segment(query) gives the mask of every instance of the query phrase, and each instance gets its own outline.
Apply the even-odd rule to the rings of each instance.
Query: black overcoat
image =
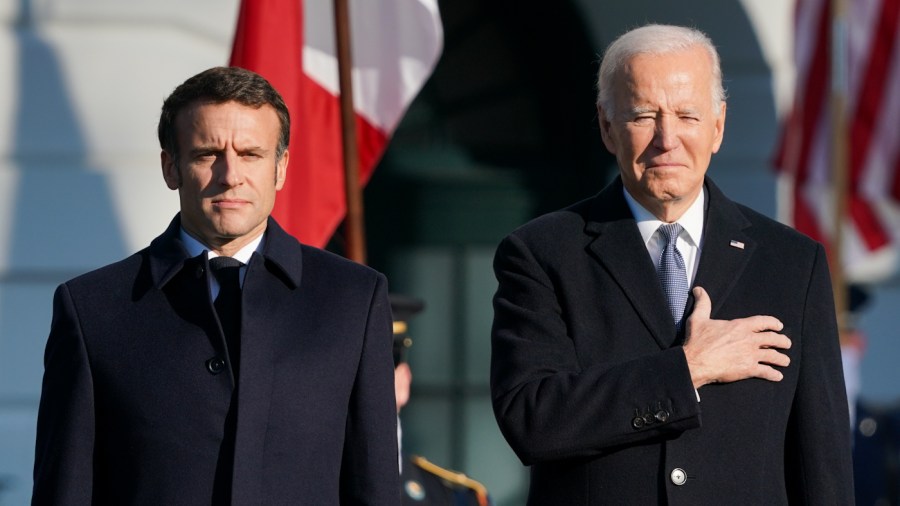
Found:
[[[241,360],[237,386],[228,364],[223,337],[210,300],[205,255],[189,259],[179,237],[180,221],[177,215],[167,230],[147,248],[126,259],[59,285],[54,298],[54,313],[45,355],[45,370],[38,422],[33,504],[45,505],[210,505],[230,495],[234,505],[305,505],[370,504],[392,506],[400,502],[391,343],[391,316],[385,277],[373,270],[296,241],[269,219],[262,254],[252,254],[242,289]]]
[[[683,350],[652,262],[624,197],[620,178],[596,196],[564,210],[540,217],[515,231],[500,244],[494,262],[499,285],[494,301],[491,384],[494,410],[502,432],[523,463],[531,466],[530,505],[779,505],[783,504],[846,505],[853,504],[848,415],[828,266],[822,246],[784,225],[729,200],[707,179],[707,210],[695,286],[703,286],[711,297],[713,319],[731,319],[768,314],[781,320],[793,346],[786,352],[792,360],[780,382],[753,379],[700,387],[698,403]]]

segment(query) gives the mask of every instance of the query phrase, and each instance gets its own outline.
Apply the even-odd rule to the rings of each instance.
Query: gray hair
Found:
[[[698,29],[672,25],[649,24],[629,31],[620,36],[607,47],[600,66],[597,83],[598,90],[597,99],[597,106],[602,108],[607,120],[611,120],[614,113],[613,83],[619,71],[628,63],[631,58],[640,54],[662,55],[686,50],[699,46],[705,50],[710,58],[712,69],[712,86],[713,108],[718,116],[720,109],[719,105],[725,101],[726,94],[724,89],[719,55],[710,38]]]

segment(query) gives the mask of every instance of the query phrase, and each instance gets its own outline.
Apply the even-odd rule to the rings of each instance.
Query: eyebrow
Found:
[[[657,112],[657,110],[653,108],[647,107],[634,107],[629,110],[629,112],[633,115],[639,115],[641,114]]]
[[[655,113],[659,112],[658,109],[650,107],[641,107],[637,107],[631,108],[628,112],[634,115],[639,115],[649,113]],[[692,107],[687,108],[678,109],[674,112],[677,114],[683,114],[698,115],[700,114],[700,110]]]
[[[201,146],[197,146],[189,150],[188,152],[194,155],[200,154],[220,152],[222,151],[222,148],[211,145],[205,145]]]
[[[216,153],[224,151],[225,148],[215,145],[209,144],[211,145],[204,145],[196,146],[188,152],[195,154],[204,153]],[[257,145],[245,147],[235,150],[239,153],[256,152],[264,152],[267,150],[263,146]]]

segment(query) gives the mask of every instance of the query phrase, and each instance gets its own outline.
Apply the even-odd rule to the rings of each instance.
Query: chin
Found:
[[[210,224],[217,236],[224,238],[234,238],[240,236],[245,227],[239,225],[234,223],[229,223],[218,220]]]

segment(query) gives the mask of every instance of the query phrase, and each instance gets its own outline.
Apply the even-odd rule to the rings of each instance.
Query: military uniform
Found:
[[[900,405],[881,406],[860,402],[857,405],[857,417],[855,426],[853,456],[856,503],[859,506],[900,505]]]
[[[402,506],[488,506],[490,503],[486,489],[482,484],[468,477],[464,474],[444,469],[418,456],[404,455],[401,476],[402,498]]]
[[[464,474],[444,469],[419,456],[402,454],[401,469],[402,506],[489,506],[490,502],[488,494],[484,486]],[[407,334],[407,319],[420,312],[425,304],[419,299],[392,294],[390,298],[394,323],[394,345],[393,349],[398,400],[398,409],[402,408],[406,396],[399,392],[408,394],[411,377],[406,365],[406,353],[412,344],[412,340]]]

